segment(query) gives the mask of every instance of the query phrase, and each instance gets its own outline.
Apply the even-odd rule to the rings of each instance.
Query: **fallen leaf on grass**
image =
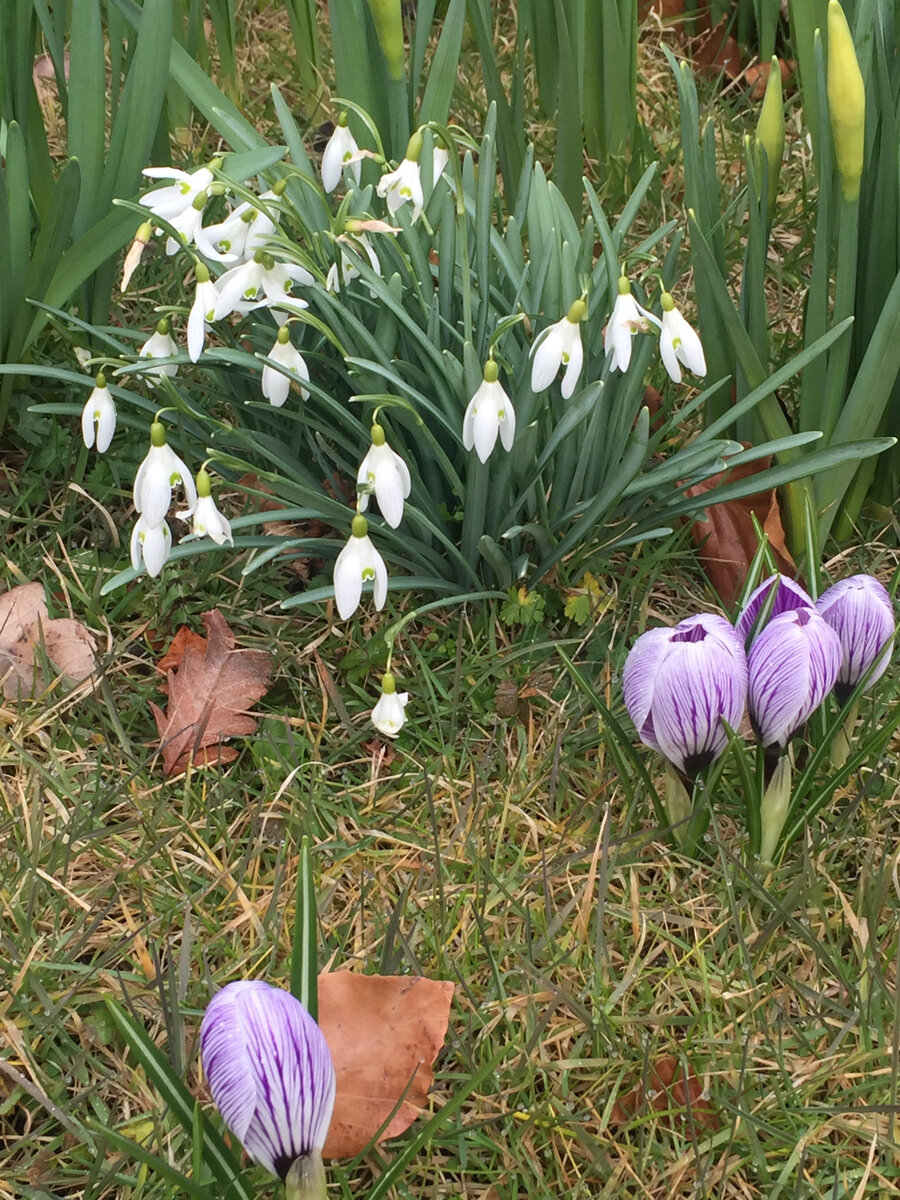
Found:
[[[44,689],[45,683],[41,669],[43,654],[65,676],[77,683],[92,674],[96,666],[95,658],[96,642],[83,624],[71,618],[49,618],[43,584],[34,582],[15,587],[0,595],[0,676],[3,697],[13,700],[30,697]]]
[[[186,649],[190,646],[202,655],[205,654],[208,643],[208,639],[185,626],[180,626],[177,631],[167,651],[156,663],[156,670],[166,678],[166,683],[159,685],[164,692],[168,691],[167,675],[169,671],[176,670],[182,665]]]
[[[643,1109],[665,1114],[663,1119],[670,1127],[676,1120],[681,1125],[690,1120],[698,1128],[714,1131],[720,1127],[719,1118],[693,1068],[682,1064],[672,1054],[660,1057],[651,1069],[648,1079],[637,1086],[615,1103],[610,1119],[611,1126],[617,1128],[627,1123]]]
[[[378,1141],[398,1136],[408,1128],[424,1108],[433,1079],[433,1064],[444,1042],[454,986],[451,982],[404,976],[359,975],[345,970],[318,976],[318,1021],[330,1048],[337,1079],[335,1109],[323,1153],[328,1158],[352,1157],[363,1149],[392,1113],[402,1095],[403,1100]]]
[[[228,738],[253,734],[259,722],[246,710],[266,693],[272,668],[272,659],[264,650],[236,649],[233,633],[218,609],[202,614],[207,633],[206,646],[201,650],[186,637],[180,664],[167,671],[168,705],[165,714],[156,704],[150,704],[158,727],[165,774],[172,775],[184,770],[190,762],[199,765],[212,761],[223,763],[232,761],[238,756],[235,748],[221,744]]]
[[[704,518],[694,522],[691,531],[707,576],[727,609],[733,606],[743,587],[749,566],[758,548],[754,516],[766,535],[779,571],[793,578],[796,574],[796,566],[787,547],[776,494],[772,488],[737,500],[709,504]],[[768,468],[770,459],[764,458],[719,473],[685,490],[688,496],[697,497],[723,484],[746,478]]]

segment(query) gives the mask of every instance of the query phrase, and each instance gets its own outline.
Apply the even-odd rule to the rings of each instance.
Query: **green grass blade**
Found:
[[[317,989],[318,971],[317,928],[317,906],[315,878],[311,862],[309,837],[305,836],[301,839],[296,889],[295,914],[292,947],[290,990],[295,997],[303,1003],[314,1019],[318,1019]]]

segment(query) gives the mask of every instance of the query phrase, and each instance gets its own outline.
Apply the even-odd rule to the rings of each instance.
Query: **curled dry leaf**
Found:
[[[610,1118],[610,1125],[616,1128],[626,1124],[642,1111],[650,1110],[664,1114],[663,1120],[670,1126],[677,1121],[681,1125],[690,1120],[696,1128],[713,1131],[719,1128],[720,1120],[693,1068],[671,1055],[664,1055],[652,1066],[648,1078],[616,1102]]]
[[[776,492],[770,489],[737,500],[710,504],[703,519],[694,522],[691,531],[707,576],[727,609],[733,606],[743,587],[749,566],[758,548],[758,540],[753,520],[754,516],[767,537],[779,571],[793,578],[796,574],[796,566],[787,547]],[[719,473],[687,489],[686,494],[692,497],[700,496],[723,484],[749,477],[768,468],[770,461],[767,457]]]
[[[62,675],[77,683],[93,674],[96,666],[96,642],[83,624],[71,618],[49,618],[43,585],[35,582],[15,587],[0,595],[0,683],[4,697],[12,700],[31,697],[45,688],[41,666],[44,654]]]
[[[222,744],[226,739],[255,733],[258,722],[247,710],[266,693],[272,668],[272,659],[264,650],[236,649],[233,633],[218,609],[202,614],[208,635],[202,651],[185,636],[181,661],[167,671],[168,703],[165,714],[158,706],[150,704],[158,727],[165,774],[170,775],[183,771],[189,763],[232,762],[237,755],[235,748]]]
[[[405,1097],[378,1140],[395,1137],[407,1129],[425,1106],[433,1078],[433,1064],[445,1039],[454,984],[420,977],[360,975],[346,970],[318,976],[318,1020],[332,1054],[337,1081],[335,1108],[323,1154],[329,1158],[352,1157],[362,1150],[386,1121],[401,1098]]]

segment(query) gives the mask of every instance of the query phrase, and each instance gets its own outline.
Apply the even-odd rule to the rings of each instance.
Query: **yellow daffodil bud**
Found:
[[[768,217],[772,220],[778,192],[779,175],[784,152],[785,138],[785,129],[781,70],[777,57],[773,56],[756,132],[756,145],[765,151],[768,167]]]
[[[404,78],[404,43],[401,8],[401,0],[368,0],[369,9],[371,14],[380,46],[385,57],[390,75],[396,81]]]
[[[827,97],[837,166],[840,177],[842,194],[847,201],[858,199],[864,156],[865,124],[865,89],[851,33],[839,0],[830,0],[828,10]]]

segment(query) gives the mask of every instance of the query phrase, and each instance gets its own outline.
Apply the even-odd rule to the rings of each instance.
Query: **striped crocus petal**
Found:
[[[316,1022],[295,997],[262,981],[238,981],[227,985],[213,997],[203,1018],[200,1037],[202,1062],[212,1095],[227,1126],[242,1143],[250,1157],[283,1180],[295,1160],[322,1153],[334,1105],[335,1078],[328,1046]]]
[[[841,663],[840,642],[833,630],[812,608],[800,608],[783,612],[771,619],[752,644],[749,655],[749,705],[751,721],[764,748],[783,748],[822,702],[835,683]]]
[[[857,575],[841,581],[823,593],[816,605],[816,610],[838,635],[842,649],[842,663],[834,689],[837,698],[842,704],[870,669],[866,690],[886,671],[890,660],[895,630],[894,610],[889,595],[881,583],[870,575]]]
[[[778,588],[769,615],[769,620],[785,612],[803,608],[814,608],[814,601],[800,585],[785,575],[776,574],[766,579],[749,597],[737,620],[735,628],[744,645],[761,611],[769,597],[772,587]],[[761,631],[757,628],[754,635],[758,635]]]
[[[691,777],[713,761],[728,744],[724,721],[735,728],[740,723],[746,703],[747,667],[742,644],[726,619],[710,614],[698,614],[667,630],[651,630],[638,639],[626,663],[623,686],[626,705],[643,742],[660,752],[684,774]]]

